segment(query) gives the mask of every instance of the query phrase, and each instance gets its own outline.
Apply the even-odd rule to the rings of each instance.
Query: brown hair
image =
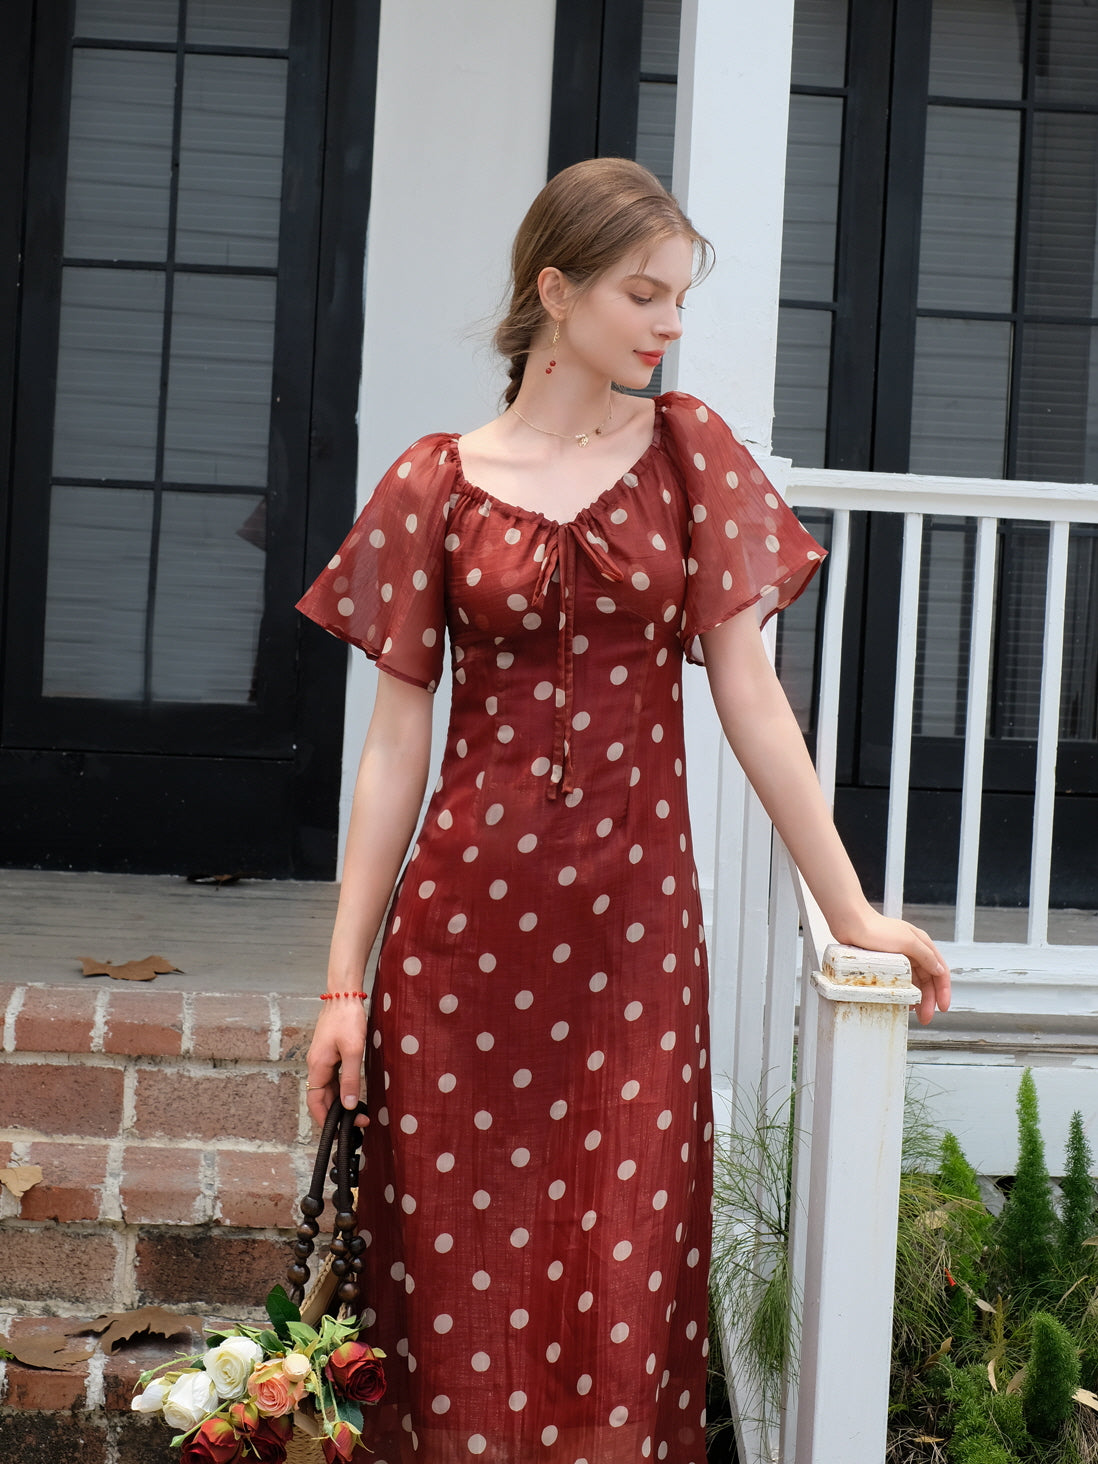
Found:
[[[695,281],[709,269],[713,255],[712,245],[693,226],[674,198],[648,169],[624,158],[597,158],[578,162],[552,178],[536,197],[519,228],[512,248],[510,304],[493,337],[497,350],[510,360],[509,381],[504,394],[508,407],[517,398],[532,341],[547,319],[538,291],[538,276],[545,267],[555,266],[580,290],[588,288],[602,273],[630,253],[677,235],[692,241],[696,259]]]

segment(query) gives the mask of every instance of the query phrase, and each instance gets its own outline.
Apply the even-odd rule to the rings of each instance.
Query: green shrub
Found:
[[[996,1396],[991,1393],[986,1374],[977,1364],[955,1371],[949,1393],[953,1406],[950,1423],[952,1430],[949,1446],[949,1457],[953,1464],[1014,1464],[1020,1456],[1007,1446],[992,1411]]]
[[[1065,1172],[1061,1187],[1063,1199],[1059,1231],[1059,1248],[1061,1263],[1069,1268],[1082,1259],[1083,1242],[1094,1235],[1098,1197],[1091,1175],[1092,1154],[1083,1127],[1081,1112],[1077,1111],[1072,1115],[1066,1152]]]
[[[1031,1321],[1031,1344],[1029,1360],[1022,1389],[1022,1403],[1026,1424],[1031,1434],[1041,1438],[1052,1437],[1069,1418],[1073,1409],[1073,1396],[1079,1385],[1080,1372],[1078,1353],[1074,1340],[1061,1322],[1047,1313],[1036,1313]]]
[[[1054,1293],[1054,1241],[1058,1235],[1059,1223],[1052,1204],[1051,1185],[1045,1161],[1044,1146],[1040,1132],[1037,1096],[1032,1071],[1026,1068],[1019,1085],[1017,1104],[1019,1139],[1019,1156],[1014,1182],[995,1232],[997,1252],[995,1272],[1003,1290],[1030,1292],[1044,1300]]]

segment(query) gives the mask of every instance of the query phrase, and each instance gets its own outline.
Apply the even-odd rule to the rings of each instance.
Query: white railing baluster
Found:
[[[1060,702],[1070,524],[1062,521],[1050,525],[1036,773],[1027,940],[1030,945],[1047,945],[1051,860],[1055,804],[1056,768],[1059,736]]]
[[[747,781],[727,743],[722,738],[717,755],[717,816],[712,924],[709,955],[711,972],[710,1001],[711,1053],[713,1081],[716,1086],[731,1087],[734,1077],[740,989],[738,970],[742,916],[740,906],[741,884],[740,863]]]
[[[772,846],[770,908],[768,948],[767,1002],[764,1014],[761,1070],[759,1091],[763,1111],[769,1116],[788,1100],[792,1078],[793,1041],[798,993],[797,947],[798,911],[790,858],[779,836],[775,832]]]
[[[832,516],[831,545],[827,563],[827,589],[824,609],[816,735],[816,765],[819,781],[830,806],[834,803],[836,771],[843,626],[849,565],[850,523],[849,510],[836,510]]]
[[[978,521],[971,623],[964,759],[954,941],[972,942],[974,935],[983,787],[983,777],[991,644],[994,622],[994,595],[998,524],[995,518],[981,517]]]
[[[923,519],[921,514],[905,512],[898,631],[898,636],[884,889],[884,914],[898,917],[902,915],[912,734]]]

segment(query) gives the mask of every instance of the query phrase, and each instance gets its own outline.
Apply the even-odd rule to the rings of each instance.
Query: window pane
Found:
[[[272,268],[277,267],[287,63],[278,59],[188,55],[185,65],[180,157],[176,258],[188,263],[243,265]]]
[[[916,735],[953,737],[964,735],[967,695],[968,660],[975,554],[975,521],[938,515],[928,516],[924,525],[917,636],[918,651],[915,693],[914,728]]]
[[[1027,238],[1026,289],[1025,307],[1028,311],[1089,317],[1098,313],[1098,120],[1096,116],[1037,112],[1034,118],[1032,176]]]
[[[1018,418],[1017,477],[1051,481],[1093,482],[1098,474],[1098,332],[1092,327],[1027,323],[1023,336]]]
[[[1000,527],[1000,568],[997,581],[994,674],[989,736],[1023,740],[1035,740],[1038,730],[1049,534],[1047,525],[1004,520]]]
[[[68,267],[63,271],[53,448],[53,476],[151,479],[155,472],[158,396],[162,343],[163,275],[149,271]]]
[[[275,307],[275,280],[182,273],[176,274],[165,439],[164,474],[167,481],[266,485]]]
[[[74,53],[66,189],[64,253],[71,257],[160,261],[166,258],[170,193],[175,57],[166,53],[77,49]]]
[[[797,0],[794,13],[792,65],[792,80],[794,85],[844,86],[846,63],[847,0]]]
[[[146,611],[153,504],[152,491],[105,488],[54,486],[51,495],[43,677],[43,695],[138,700],[143,697]]]
[[[1098,742],[1098,533],[1093,526],[1075,525],[1072,529],[1069,544],[1067,606],[1062,677],[1060,736],[1066,739]]]
[[[917,323],[912,413],[910,471],[953,475],[1002,477],[1004,470],[1004,446],[1011,335],[1011,326],[1005,323],[926,318]]]
[[[929,93],[964,97],[1020,98],[1022,92],[1025,7],[1016,0],[933,0]]]
[[[681,6],[681,0],[644,0],[642,29],[641,68],[642,73],[654,73],[672,76],[677,76]]]
[[[641,82],[639,90],[636,160],[652,171],[669,190],[672,185],[676,96],[676,86],[664,83],[649,83]]]
[[[188,0],[186,38],[188,43],[276,48],[285,49],[289,42],[290,0]]]
[[[153,637],[152,697],[157,701],[243,703],[255,699],[254,671],[263,601],[265,566],[263,515],[264,499],[255,496],[165,492],[162,506]]]
[[[816,467],[825,466],[831,345],[831,316],[829,311],[783,308],[779,313],[775,400],[774,452],[791,458],[797,466]]]
[[[1004,311],[1012,309],[1019,136],[1019,116],[1015,112],[933,106],[928,110],[919,275],[919,306],[926,308]]]
[[[1038,99],[1093,105],[1098,95],[1098,18],[1091,0],[1036,0],[1038,37],[1035,91]]]
[[[178,0],[76,0],[74,34],[79,37],[135,40],[176,42],[179,6]]]
[[[831,301],[833,297],[837,214],[844,102],[841,98],[795,95],[790,98],[789,133],[787,150],[781,292],[786,298]]]

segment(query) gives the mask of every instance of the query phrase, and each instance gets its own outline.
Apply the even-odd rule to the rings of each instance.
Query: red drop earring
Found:
[[[551,344],[551,350],[555,347],[559,339],[559,322],[555,324],[554,335]],[[545,374],[552,374],[553,369],[557,363],[555,359],[550,359],[548,366],[545,369]]]

